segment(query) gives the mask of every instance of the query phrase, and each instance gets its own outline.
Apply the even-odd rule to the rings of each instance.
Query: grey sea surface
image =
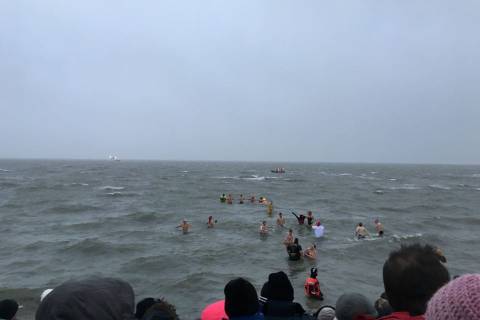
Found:
[[[283,270],[288,274],[295,288],[295,300],[313,312],[322,302],[305,299],[302,286],[312,266],[318,267],[320,283],[328,304],[334,304],[339,295],[346,292],[360,292],[373,300],[383,291],[382,266],[390,251],[405,243],[417,241],[430,243],[441,247],[448,260],[447,265],[452,275],[479,271],[480,244],[478,238],[480,227],[480,166],[360,164],[328,164],[120,161],[0,160],[0,298],[14,298],[24,306],[18,314],[18,319],[33,319],[42,290],[56,286],[67,280],[94,274],[124,278],[133,286],[138,300],[147,296],[164,297],[175,305],[182,319],[196,319],[207,304],[223,298],[224,285],[234,277],[246,277],[260,290],[269,273]],[[288,229],[275,228],[276,215],[280,210],[287,217],[287,227],[291,227],[303,247],[316,243],[319,251],[318,260],[288,261],[282,241]],[[298,224],[291,211],[306,214],[306,210],[312,210],[316,218],[321,220],[326,230],[325,238],[316,240],[309,228]],[[373,221],[377,217],[385,225],[385,237],[362,241],[354,240],[353,233],[356,224],[362,221],[373,234]],[[265,205],[249,203],[238,204],[239,194],[266,197],[274,201],[274,215],[268,217]],[[185,217],[192,225],[191,233],[185,234],[175,228]],[[221,204],[219,198],[222,193],[232,194],[236,200],[233,205]],[[260,237],[258,230],[262,219],[271,227],[269,236]],[[206,223],[211,214],[218,222],[214,229],[206,229]],[[286,167],[286,174],[273,174],[270,170],[277,167]]]

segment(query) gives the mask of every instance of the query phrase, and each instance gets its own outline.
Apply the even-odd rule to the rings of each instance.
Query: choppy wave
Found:
[[[471,177],[478,178],[480,178],[480,173],[474,173],[476,174],[472,174]]]
[[[74,186],[89,186],[89,184],[87,183],[80,183],[74,182],[67,185]]]
[[[215,177],[216,179],[233,180],[245,180],[258,181],[262,181],[268,179],[277,179],[280,177],[273,177],[267,176],[269,177],[254,175],[241,175],[239,176],[227,176]]]
[[[10,170],[0,168],[0,172],[10,172]]]
[[[414,234],[406,234],[402,235],[394,234],[391,236],[396,240],[403,240],[419,238],[423,237],[423,234],[421,233],[416,233]]]
[[[342,177],[343,176],[351,176],[354,174],[346,172],[342,173],[334,173],[322,171],[321,170],[320,174],[326,176]]]
[[[432,184],[428,186],[431,187],[429,188],[436,189],[444,190],[448,190],[452,189],[450,187],[439,184]]]
[[[116,244],[109,242],[100,240],[97,238],[89,238],[66,246],[61,249],[61,251],[66,252],[70,254],[80,254],[88,256],[97,255],[113,255],[117,253],[126,253],[131,252],[137,250],[136,246],[132,245],[128,245]]]
[[[102,190],[124,190],[125,188],[126,187],[118,186],[104,186],[99,188]]]
[[[387,180],[392,181],[397,181],[397,179],[395,178],[390,178]]]
[[[134,197],[138,195],[139,194],[133,193],[118,192],[114,191],[116,192],[110,192],[105,194],[105,196],[112,197]]]
[[[60,205],[46,209],[45,211],[47,212],[58,213],[76,213],[80,212],[97,211],[101,209],[101,208],[95,206],[76,203],[74,204],[66,204]]]
[[[422,189],[422,188],[414,184],[404,184],[401,186],[393,186],[388,189],[392,190],[418,190]]]

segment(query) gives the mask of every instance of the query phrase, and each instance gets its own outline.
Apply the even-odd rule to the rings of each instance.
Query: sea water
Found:
[[[390,251],[399,247],[401,243],[425,242],[440,246],[448,260],[447,265],[452,275],[479,271],[480,245],[478,241],[480,226],[480,166],[357,164],[325,164],[201,162],[119,161],[0,160],[0,298],[14,298],[25,307],[18,313],[19,319],[33,319],[42,290],[54,287],[67,280],[92,275],[112,276],[124,279],[133,286],[138,300],[147,296],[164,297],[175,306],[182,319],[196,319],[207,304],[222,298],[225,284],[234,277],[246,277],[260,290],[269,273],[284,270],[290,278],[295,290],[295,300],[303,304],[307,310],[314,310],[322,303],[304,298],[303,284],[312,266],[318,267],[320,284],[326,298],[325,303],[334,304],[339,295],[346,292],[361,292],[373,301],[383,291],[382,266]],[[318,260],[289,261],[282,242],[288,228],[292,228],[304,248],[314,243],[318,246]],[[373,234],[375,217],[385,225],[385,237],[362,241],[355,240],[353,234],[356,224],[362,221]],[[309,209],[325,227],[325,236],[317,240],[308,226],[300,226],[291,212],[306,214]],[[237,202],[240,194],[248,198],[252,195],[266,197],[274,202],[274,214],[268,217],[265,205]],[[185,218],[192,225],[191,232],[184,234],[175,227]],[[275,228],[275,218],[280,210],[286,218],[286,228]],[[260,236],[258,231],[262,219],[271,227],[269,236]],[[223,193],[233,194],[234,205],[220,203],[219,198]],[[207,230],[206,223],[211,214],[218,222],[214,228]],[[273,174],[270,170],[277,167],[286,167],[286,174]]]

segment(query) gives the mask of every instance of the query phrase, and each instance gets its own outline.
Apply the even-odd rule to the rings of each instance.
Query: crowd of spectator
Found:
[[[282,271],[271,273],[258,295],[257,290],[249,281],[243,278],[232,279],[225,285],[223,298],[205,307],[199,314],[197,320],[327,320],[370,320],[374,319],[389,320],[471,320],[480,319],[480,274],[467,274],[451,280],[445,264],[446,260],[433,246],[414,244],[401,246],[398,250],[391,252],[383,267],[384,293],[374,302],[357,292],[347,292],[338,297],[335,306],[324,305],[313,313],[306,311],[300,303],[295,302],[294,289],[287,275]],[[44,292],[35,316],[35,320],[179,320],[175,306],[163,299],[147,298],[140,301],[135,305],[135,296],[132,287],[123,280],[111,278],[89,278],[81,280],[68,281],[53,289]],[[15,300],[0,300],[0,319],[16,320],[16,314],[19,306]]]

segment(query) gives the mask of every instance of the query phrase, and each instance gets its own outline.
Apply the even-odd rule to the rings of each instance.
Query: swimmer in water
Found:
[[[370,235],[368,231],[363,225],[363,223],[359,223],[356,228],[355,231],[355,235],[359,240],[361,239],[365,239],[367,236],[370,237]]]
[[[375,219],[374,221],[375,225],[375,228],[377,233],[379,237],[383,237],[384,233],[384,229],[383,224],[379,222],[379,219]]]
[[[186,219],[183,219],[182,223],[175,228],[181,228],[184,234],[189,232],[189,230],[191,226],[187,221]]]
[[[287,248],[287,252],[289,256],[289,260],[300,260],[303,256],[302,248],[300,244],[299,243],[298,238],[295,238],[293,244],[288,245]]]
[[[297,219],[297,220],[300,225],[304,225],[305,216],[302,214],[301,213],[299,217],[296,213],[292,212],[291,212]]]
[[[314,218],[313,215],[312,211],[308,211],[307,216],[307,222],[309,226],[312,226]]]
[[[315,225],[312,226],[312,228],[314,231],[315,237],[318,238],[322,237],[324,235],[324,231],[325,231],[324,227],[321,223],[320,221],[317,221]]]
[[[255,200],[255,196],[252,195],[250,198],[250,202],[253,203],[255,203],[256,199]]]
[[[315,244],[311,244],[313,245],[309,247],[305,250],[304,254],[306,258],[307,257],[311,259],[316,259],[317,255],[316,245]]]
[[[227,198],[227,204],[233,204],[233,198],[231,194],[229,194]]]
[[[221,198],[220,196],[220,201],[221,203],[225,203],[227,199],[227,198],[225,194],[222,194]]]
[[[277,220],[276,219],[277,226],[282,227],[284,227],[285,223],[285,219],[282,214],[283,213],[279,212]]]
[[[267,213],[269,216],[273,214],[273,201],[270,201],[268,204],[267,209]]]
[[[262,224],[260,226],[260,234],[268,234],[268,228],[266,224],[266,221],[262,221]]]
[[[216,222],[217,224],[217,220],[214,221],[213,218],[213,216],[209,216],[207,224],[207,228],[213,228],[215,224]]]
[[[283,242],[284,245],[288,246],[294,243],[294,240],[293,231],[294,230],[290,229],[289,230],[286,237],[285,238]]]
[[[244,202],[244,197],[242,193],[241,195],[240,193],[239,204],[243,204]]]

